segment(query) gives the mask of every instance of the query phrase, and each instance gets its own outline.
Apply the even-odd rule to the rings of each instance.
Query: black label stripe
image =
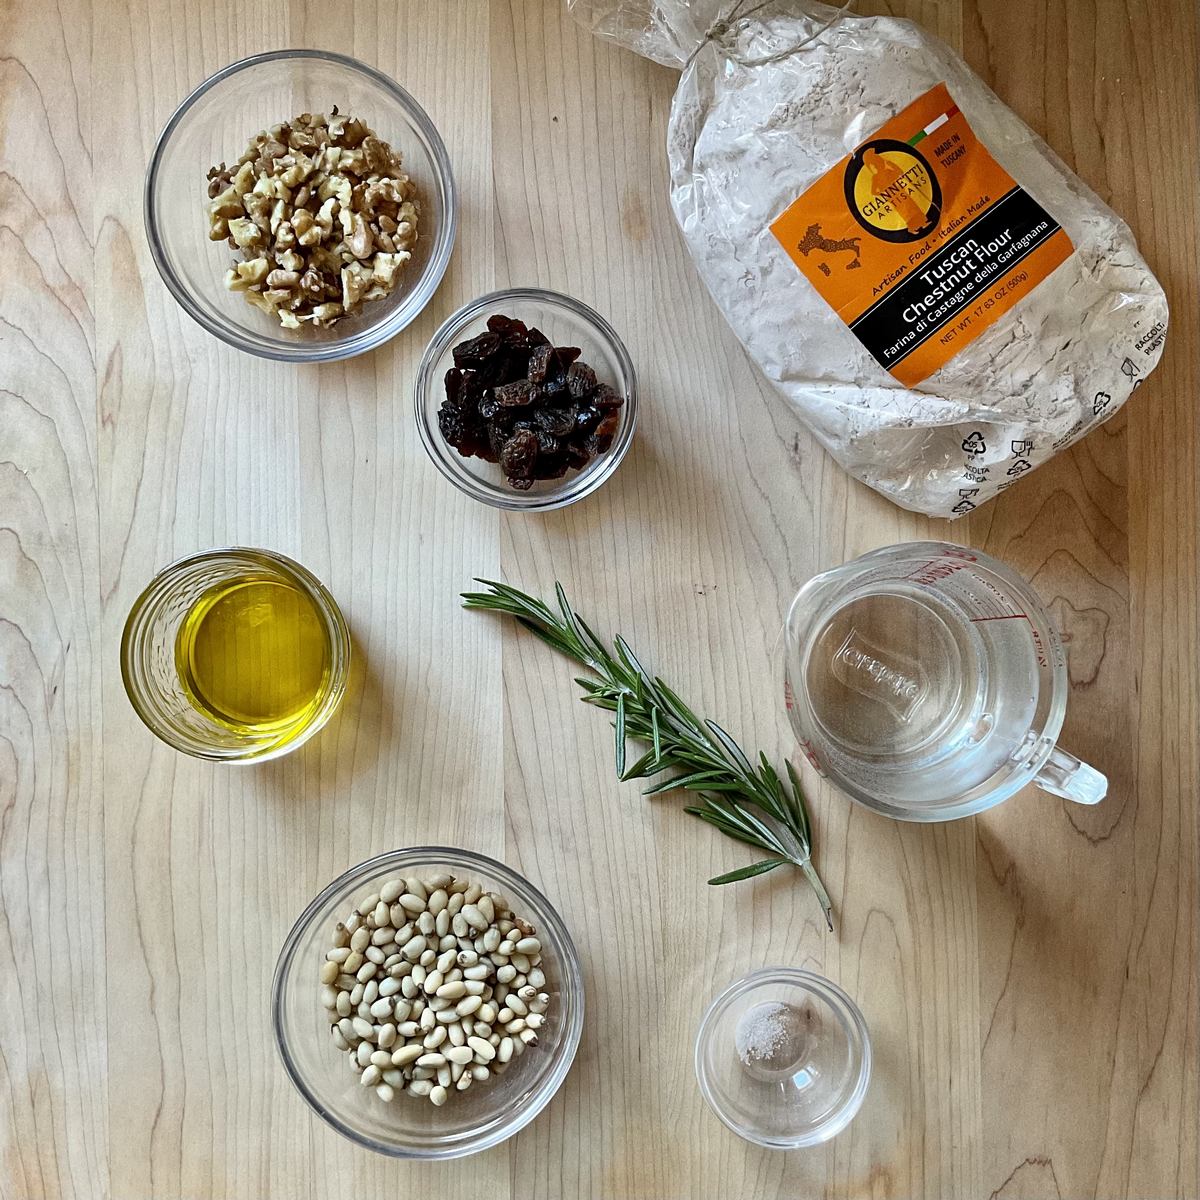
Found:
[[[847,325],[881,367],[890,370],[971,309],[1013,273],[1026,258],[1062,230],[1060,225],[1023,189],[1016,187],[977,216],[853,322]],[[922,278],[935,268],[943,277],[933,280]],[[963,261],[952,263],[946,261],[958,253]],[[915,326],[924,319],[928,324],[918,332]],[[916,305],[916,315],[905,317]],[[1014,256],[1003,260],[1006,251]]]
[[[886,363],[877,358],[881,365],[892,367],[901,362],[959,315],[964,307],[970,306],[979,295],[977,292],[974,297],[966,298],[934,327],[930,329],[910,347],[906,347],[900,355]],[[1062,227],[1052,222],[1044,234],[1031,243],[1021,255],[1007,264],[1003,272],[990,277],[986,283],[999,282],[1005,278],[1030,254],[1040,247]]]

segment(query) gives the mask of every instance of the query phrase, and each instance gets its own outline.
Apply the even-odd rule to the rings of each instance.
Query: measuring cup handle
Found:
[[[1034,781],[1042,790],[1078,803],[1090,805],[1100,802],[1106,795],[1108,782],[1105,776],[1081,760],[1056,746]]]

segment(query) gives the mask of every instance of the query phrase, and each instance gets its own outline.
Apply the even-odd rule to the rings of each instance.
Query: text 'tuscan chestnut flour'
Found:
[[[906,508],[943,517],[964,516],[1116,412],[1160,360],[1168,318],[1164,293],[1140,256],[1129,228],[944,44],[906,20],[848,15],[822,5],[694,0],[568,0],[595,32],[682,71],[667,132],[673,208],[700,273],[748,352],[847,471]]]

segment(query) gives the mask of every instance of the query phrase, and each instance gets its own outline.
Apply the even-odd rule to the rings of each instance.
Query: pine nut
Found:
[[[404,881],[399,879],[393,879],[384,883],[381,887],[379,893],[379,899],[390,905],[397,900],[404,890]]]
[[[473,1036],[467,1039],[467,1046],[471,1048],[479,1059],[484,1063],[490,1062],[495,1056],[495,1051],[489,1042],[479,1037]]]
[[[409,1084],[408,1091],[414,1095],[423,1097],[430,1096],[434,1085],[425,1079],[415,1080]]]
[[[434,875],[426,877],[423,882],[426,889],[439,889],[448,890],[454,882],[454,876],[447,873],[439,873]]]
[[[489,1077],[491,1072],[487,1065],[475,1063],[470,1068],[471,1075],[476,1081],[481,1082]]]
[[[377,979],[371,979],[364,987],[363,991],[362,1002],[369,1006],[375,1002],[379,997],[379,985]]]
[[[337,922],[332,937],[332,943],[335,948],[345,947],[348,943],[349,939],[349,933],[345,925],[341,922]]]
[[[423,1053],[420,1057],[416,1059],[416,1065],[420,1067],[433,1068],[437,1068],[446,1064],[447,1060],[444,1055],[435,1051]]]
[[[450,1042],[456,1047],[461,1047],[465,1045],[466,1036],[461,1023],[457,1021],[447,1026],[449,1038]]]
[[[427,886],[417,877],[411,877],[405,881],[405,889],[407,893],[416,897],[424,904],[428,897],[428,893]]]
[[[364,983],[371,978],[377,973],[378,969],[376,964],[368,961],[363,963],[356,973],[356,977],[360,982]]]
[[[396,1025],[392,1023],[387,1023],[382,1027],[378,1036],[377,1044],[380,1046],[381,1050],[390,1050],[396,1041],[398,1034]]]
[[[355,1050],[355,1059],[360,1069],[364,1068],[370,1064],[370,1058],[372,1051],[371,1044],[365,1041],[359,1043]]]
[[[464,1045],[459,1046],[454,1046],[445,1052],[445,1056],[450,1062],[458,1064],[469,1064],[474,1056],[474,1051],[470,1046]]]
[[[542,1014],[530,1013],[525,1019],[526,1028],[531,1029],[539,1029],[543,1024],[545,1019]]]
[[[528,983],[536,988],[540,989],[545,986],[546,979],[543,970],[539,967],[535,966],[530,969],[527,976]]]
[[[420,1029],[418,1022],[410,1020],[406,1020],[397,1024],[397,1031],[399,1036],[405,1038],[411,1038],[417,1036]]]
[[[507,996],[504,1003],[513,1012],[520,1016],[524,1016],[529,1012],[526,1003],[515,993]]]
[[[497,1058],[500,1063],[506,1063],[510,1061],[513,1056],[513,1047],[514,1043],[512,1037],[506,1036],[501,1039],[497,1052]]]
[[[452,917],[447,908],[444,908],[437,913],[435,920],[435,931],[440,940],[444,938],[451,932]]]
[[[382,926],[376,929],[371,935],[370,941],[372,946],[381,947],[394,941],[395,933],[394,929],[390,924],[385,922]]]
[[[382,1075],[381,1071],[377,1066],[371,1065],[364,1070],[360,1079],[360,1083],[364,1086],[373,1086],[381,1081]]]
[[[440,1084],[432,1088],[429,1094],[429,1098],[432,1103],[437,1106],[441,1106],[445,1104],[447,1097],[447,1091],[446,1087]]]
[[[358,913],[364,916],[373,910],[379,902],[380,897],[378,893],[372,893],[364,897],[357,907]]]
[[[375,1035],[375,1031],[373,1025],[360,1017],[356,1016],[351,1019],[351,1024],[353,1031],[358,1038],[363,1040],[374,1041]]]
[[[466,995],[466,985],[462,980],[441,984],[436,989],[436,993],[437,997],[448,1000],[456,1000]]]
[[[394,1098],[395,1092],[392,1086],[385,1082],[381,1082],[375,1086],[375,1091],[378,1096],[386,1102],[391,1102]]]
[[[408,912],[414,915],[421,913],[425,911],[425,900],[415,894],[409,893],[404,893],[399,898],[400,905]]]
[[[427,902],[427,910],[436,917],[446,906],[448,901],[448,893],[442,888],[438,888],[429,894]]]
[[[444,1025],[438,1025],[425,1036],[423,1040],[423,1044],[427,1050],[435,1050],[439,1048],[448,1036]]]
[[[320,994],[323,1007],[327,1009],[332,1009],[336,1008],[338,992],[333,986],[327,984],[322,986]]]
[[[421,1044],[408,1044],[392,1053],[392,1062],[394,1066],[401,1068],[413,1063],[426,1052]]]

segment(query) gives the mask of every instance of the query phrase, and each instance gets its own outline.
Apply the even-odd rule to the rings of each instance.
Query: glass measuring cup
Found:
[[[784,630],[786,695],[791,724],[810,762],[857,802],[898,819],[930,822],[971,815],[1003,801],[1032,781],[1047,792],[1084,804],[1098,803],[1108,790],[1106,777],[1055,745],[1065,716],[1068,683],[1062,644],[1040,600],[1024,580],[983,552],[941,542],[918,542],[878,549],[811,579],[794,598]]]

